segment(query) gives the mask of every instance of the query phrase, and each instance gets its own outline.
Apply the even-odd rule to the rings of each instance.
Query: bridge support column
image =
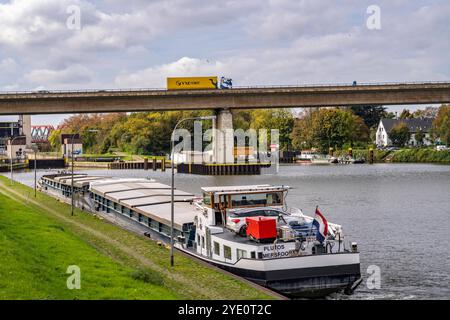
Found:
[[[31,132],[31,116],[29,115],[20,115],[19,117],[19,121],[21,125],[20,132],[20,134],[26,137],[26,148],[31,148],[32,141]]]
[[[216,109],[215,112],[217,117],[213,124],[214,140],[213,147],[214,161],[217,163],[234,163],[234,142],[233,119],[232,114],[229,109]]]

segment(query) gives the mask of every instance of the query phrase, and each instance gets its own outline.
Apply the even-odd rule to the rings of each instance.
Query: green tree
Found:
[[[336,148],[340,148],[347,143],[351,144],[362,141],[367,142],[369,138],[369,130],[364,123],[363,119],[355,115],[352,111],[348,110],[333,108],[324,108],[326,109],[315,110],[310,112],[304,117],[296,121],[291,137],[296,148],[301,149],[308,147],[317,147],[323,152],[327,152],[330,147]]]
[[[313,118],[315,118],[318,111],[312,109],[308,109],[304,114],[302,118],[295,120],[294,126],[291,135],[292,143],[294,148],[298,150],[307,149],[315,147],[314,143],[314,130],[312,126],[313,122]]]
[[[437,116],[433,122],[433,126],[432,130],[434,138],[439,138],[442,143],[448,145],[446,146],[450,146],[450,105],[442,105],[439,109]]]
[[[170,141],[172,132],[177,122],[184,118],[210,115],[211,111],[172,111],[168,112],[156,112],[134,113],[127,116],[124,121],[116,123],[110,130],[109,139],[104,140],[104,144],[120,150],[136,154],[162,154],[170,152]],[[180,127],[186,129],[192,132],[194,124],[191,120],[185,123]],[[202,122],[203,130],[208,130],[211,126],[211,121]],[[192,138],[191,142],[194,142]]]
[[[291,133],[293,129],[294,123],[294,119],[293,115],[291,111],[287,109],[263,109],[259,110],[252,110],[251,113],[250,128],[257,130],[264,129],[268,129],[268,144],[271,140],[270,134],[270,130],[275,129],[279,130],[279,136],[280,150],[288,150],[292,149]]]
[[[404,122],[400,122],[395,125],[394,125],[389,134],[389,137],[395,147],[403,147],[410,139],[410,132],[408,127]]]
[[[413,113],[409,112],[411,111],[407,109],[403,109],[402,113],[401,113],[399,118],[402,119],[410,119],[414,118],[414,117]]]
[[[386,107],[382,106],[374,105],[376,106],[372,106],[368,105],[370,106],[354,106],[350,108],[353,112],[356,115],[360,117],[364,120],[364,122],[368,128],[372,128],[378,126],[380,119],[385,118],[387,114],[386,109]]]
[[[396,114],[393,112],[388,112],[385,116],[386,119],[394,119],[396,118]]]
[[[110,114],[85,114],[75,115],[65,120],[60,124],[59,129],[54,131],[53,143],[50,141],[53,147],[58,149],[61,142],[59,139],[61,134],[69,134],[76,133],[80,134],[83,143],[83,147],[86,153],[103,153],[108,151],[111,143],[109,138],[111,129],[115,124],[125,121],[126,117],[126,114],[116,113]],[[97,132],[91,132],[94,128]]]
[[[61,138],[61,130],[59,129],[52,131],[49,137],[49,142],[51,147],[53,151],[57,151],[61,150],[61,143],[62,145]]]
[[[418,146],[423,146],[424,142],[425,135],[421,129],[419,129],[417,133],[416,131],[415,138],[416,141]]]
[[[239,110],[232,110],[233,118],[233,127],[236,129],[241,129],[245,131],[249,129],[252,121],[252,117],[253,113],[249,110],[241,110],[237,109]]]

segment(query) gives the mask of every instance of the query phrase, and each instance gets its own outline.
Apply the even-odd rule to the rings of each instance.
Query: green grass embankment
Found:
[[[380,163],[385,162],[386,158],[390,160],[387,162],[402,163],[429,163],[450,164],[450,151],[438,151],[431,148],[410,148],[393,151],[380,150],[374,149],[374,163]],[[358,159],[359,158],[364,158],[367,160],[369,155],[368,150],[362,149],[353,149],[353,157]],[[339,150],[334,153],[335,157],[345,156],[348,154],[348,150]]]
[[[86,299],[90,298],[107,299],[117,298],[130,299],[171,299],[178,298],[177,294],[164,286],[164,278],[159,274],[151,270],[138,270],[109,257],[72,233],[70,229],[49,217],[0,193],[0,299]],[[72,265],[80,267],[81,277],[81,290],[68,290],[66,283],[69,274],[66,274],[67,268]]]
[[[439,151],[429,148],[421,148],[419,149],[404,149],[395,151],[393,156],[392,161],[398,163],[431,163],[450,164],[450,151]]]
[[[70,206],[42,193],[34,198],[32,189],[17,182],[11,187],[7,178],[0,176],[0,299],[270,299],[274,297],[265,292],[239,280],[177,253],[175,257],[176,265],[172,270],[169,265],[169,253],[168,249],[135,234],[131,233],[92,215],[76,210],[74,217],[70,216]],[[69,265],[78,265],[81,271],[81,290],[67,290],[66,281],[69,276],[66,272]]]

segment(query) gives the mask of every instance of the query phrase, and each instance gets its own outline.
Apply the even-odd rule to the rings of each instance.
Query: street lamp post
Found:
[[[38,146],[35,144],[34,143],[31,147],[34,152],[34,196],[36,199],[37,193],[37,158]]]
[[[71,139],[71,216],[74,216],[74,141],[73,141],[76,134],[77,133],[73,133]]]
[[[74,138],[76,134],[77,133],[73,133],[72,135],[71,142],[71,216],[74,216]],[[94,129],[89,129],[91,130],[87,130],[87,132],[97,132],[100,130]]]
[[[180,124],[186,121],[193,120],[212,120],[216,119],[216,116],[205,116],[203,117],[194,117],[182,119],[176,124],[173,130],[171,137],[171,233],[170,256],[170,264],[173,268],[174,264],[174,193],[175,185],[174,162],[174,134]]]
[[[13,183],[13,142],[17,139],[22,137],[20,136],[15,136],[17,137],[12,138],[10,142],[10,159],[11,175],[11,186]]]

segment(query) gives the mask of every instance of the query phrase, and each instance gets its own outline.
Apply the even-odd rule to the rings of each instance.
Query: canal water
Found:
[[[361,255],[361,270],[365,280],[351,298],[341,294],[328,297],[332,299],[450,299],[450,166],[418,164],[379,164],[375,165],[338,165],[334,166],[290,165],[281,166],[277,175],[218,177],[176,175],[176,186],[180,189],[200,194],[200,186],[266,184],[287,185],[293,187],[288,196],[288,205],[303,209],[305,214],[313,215],[317,204],[328,220],[343,225],[344,233],[358,244]],[[141,171],[85,170],[86,173],[122,177],[149,177],[170,185],[170,171],[165,172]],[[15,179],[29,185],[33,185],[33,173],[15,173]],[[373,288],[373,279],[367,271],[379,269],[381,277],[380,288]],[[45,171],[39,171],[38,176],[42,175]]]

